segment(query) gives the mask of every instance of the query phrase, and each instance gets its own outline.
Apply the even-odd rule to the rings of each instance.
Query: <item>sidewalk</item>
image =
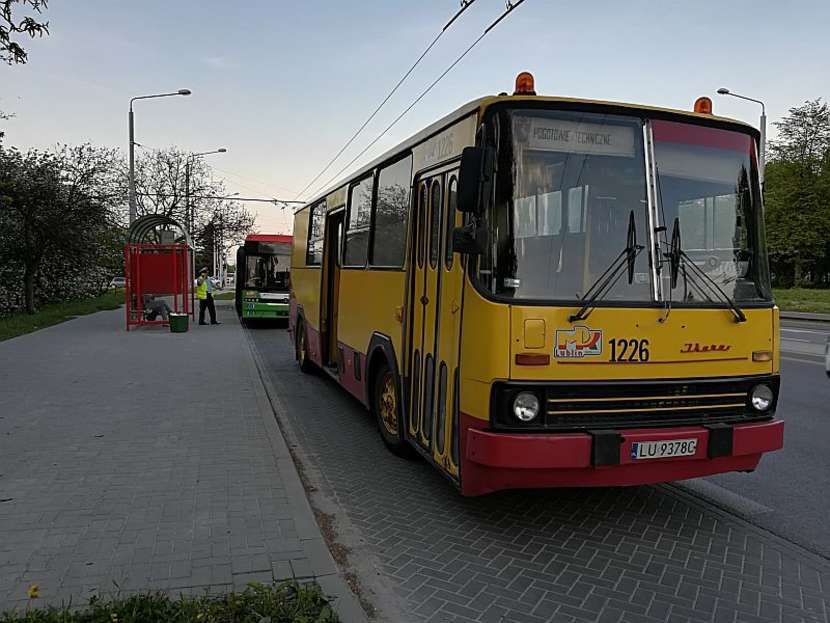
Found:
[[[30,584],[40,585],[38,604],[84,603],[91,595],[157,589],[174,593],[239,590],[249,582],[316,577],[344,621],[366,620],[363,612],[339,575],[318,528],[255,367],[250,348],[231,305],[219,305],[220,327],[194,327],[186,334],[172,334],[158,326],[124,332],[122,310],[98,313],[0,343],[0,610],[25,605]]]
[[[782,319],[814,321],[821,322],[830,322],[830,314],[820,313],[798,312],[780,310],[780,316]]]

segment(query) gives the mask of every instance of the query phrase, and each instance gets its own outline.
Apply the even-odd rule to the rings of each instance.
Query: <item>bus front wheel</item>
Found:
[[[305,373],[309,374],[314,372],[314,365],[308,355],[308,347],[306,331],[303,323],[298,323],[296,330],[297,337],[296,340],[296,357],[301,371]]]
[[[385,444],[394,454],[406,458],[411,458],[415,454],[412,448],[405,439],[404,435],[402,411],[394,373],[385,360],[379,366],[374,377],[371,407],[376,419],[380,434]]]

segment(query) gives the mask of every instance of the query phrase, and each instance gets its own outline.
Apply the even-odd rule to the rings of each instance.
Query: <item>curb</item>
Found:
[[[785,311],[783,310],[779,312],[781,319],[796,320],[802,320],[818,322],[826,322],[830,323],[830,314],[819,313],[801,312]]]
[[[239,324],[242,335],[251,357],[249,361],[249,372],[256,380],[254,384],[257,401],[274,455],[275,463],[284,485],[291,507],[292,517],[307,560],[302,569],[292,564],[290,569],[286,563],[286,570],[297,579],[313,579],[319,584],[324,593],[331,601],[340,621],[344,623],[368,623],[368,618],[356,596],[352,593],[333,559],[316,520],[298,472],[290,453],[284,437],[279,429],[272,399],[273,389],[269,390],[270,383],[263,376],[264,365],[250,339]]]

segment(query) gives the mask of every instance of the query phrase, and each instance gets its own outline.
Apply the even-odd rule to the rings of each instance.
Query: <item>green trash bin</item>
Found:
[[[188,331],[189,321],[189,317],[187,314],[179,313],[169,313],[169,324],[171,333],[182,333]]]

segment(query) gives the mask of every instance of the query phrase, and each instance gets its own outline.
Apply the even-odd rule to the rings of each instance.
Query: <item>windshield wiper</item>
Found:
[[[720,286],[717,282],[704,271],[683,251],[681,242],[679,218],[675,218],[670,248],[668,255],[671,269],[670,285],[672,289],[676,288],[679,269],[683,269],[684,282],[690,281],[697,291],[713,301],[712,294],[728,305],[738,323],[745,322],[747,318],[742,310],[736,303]],[[694,280],[695,275],[700,281]]]
[[[637,243],[634,213],[633,209],[630,213],[627,235],[627,245],[604,272],[598,277],[585,294],[579,300],[584,304],[576,313],[569,316],[569,321],[573,322],[586,319],[595,307],[594,303],[608,294],[624,273],[623,269],[627,268],[628,284],[633,282],[635,261],[638,254],[645,248]]]

